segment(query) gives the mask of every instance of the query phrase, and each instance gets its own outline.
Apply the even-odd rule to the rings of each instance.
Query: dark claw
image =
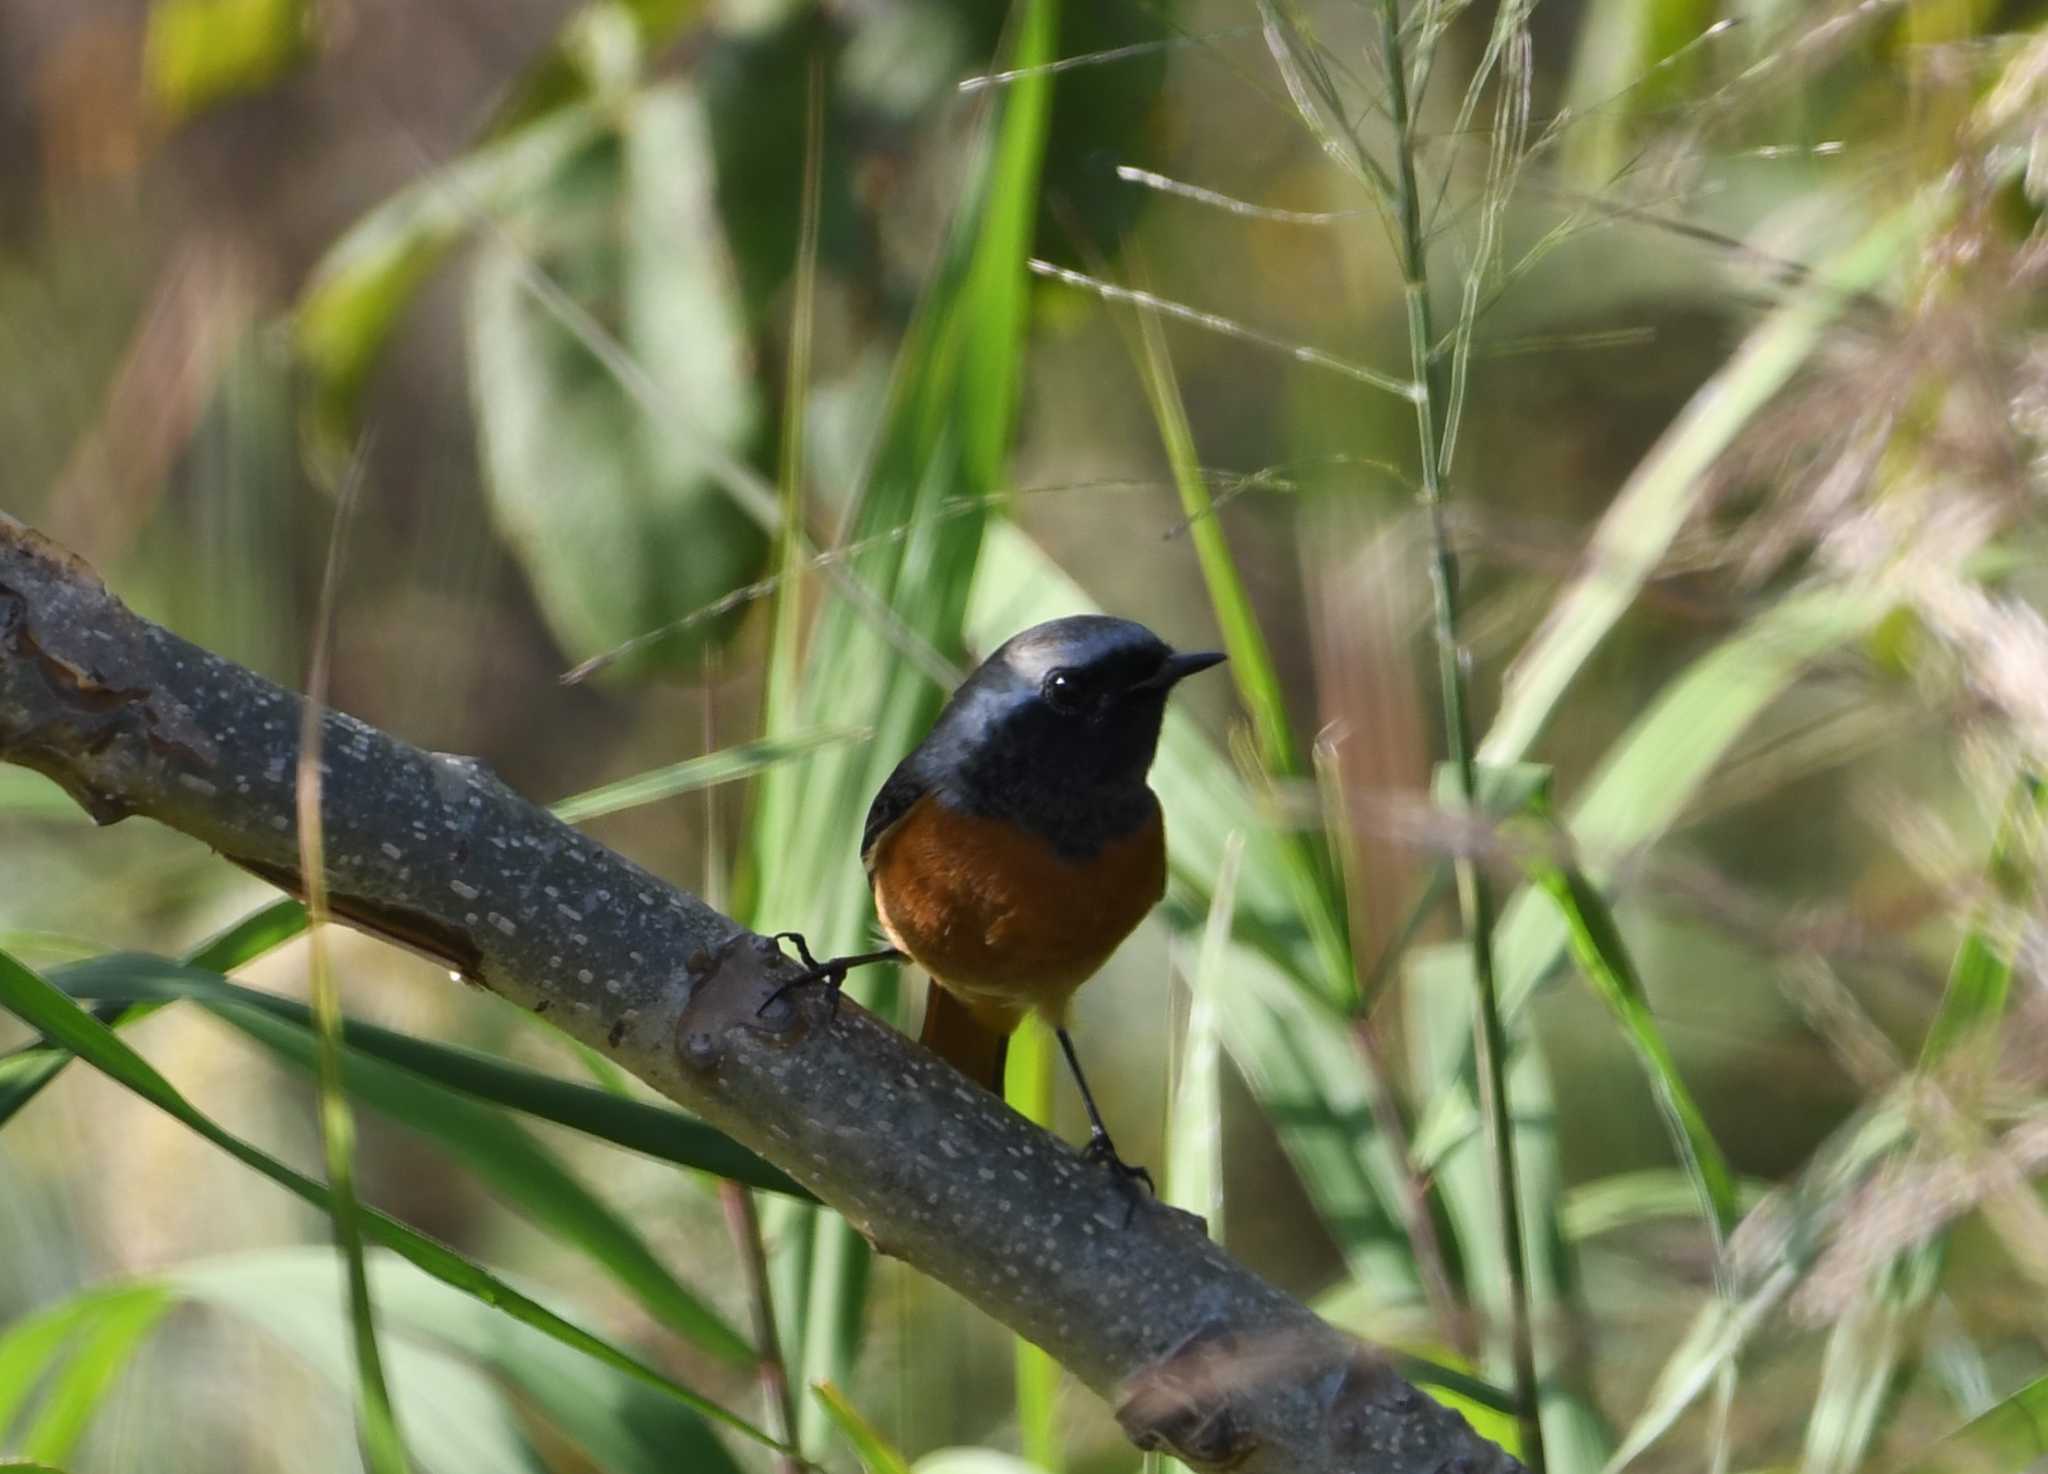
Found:
[[[821,966],[811,953],[803,934],[792,931],[773,933],[771,939],[777,942],[788,941],[793,945],[800,959],[807,969],[815,971]]]
[[[836,1021],[841,989],[846,979],[847,967],[839,960],[821,963],[812,955],[803,934],[795,932],[780,932],[773,935],[773,941],[790,941],[805,966],[805,972],[776,988],[757,1009],[757,1017],[763,1014],[786,994],[801,987],[822,984],[831,989],[828,1021]]]
[[[1108,1134],[1099,1131],[1093,1135],[1081,1154],[1083,1159],[1106,1167],[1119,1186],[1129,1194],[1124,1223],[1127,1228],[1142,1197],[1137,1191],[1137,1185],[1142,1183],[1145,1194],[1157,1198],[1156,1187],[1147,1168],[1126,1163],[1116,1152]]]

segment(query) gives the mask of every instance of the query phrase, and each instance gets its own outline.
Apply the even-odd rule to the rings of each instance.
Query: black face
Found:
[[[1103,616],[1078,616],[1038,625],[1007,642],[960,687],[920,752],[923,778],[966,808],[1015,817],[1065,850],[1085,853],[1149,815],[1152,801],[1144,781],[1156,749],[1167,695],[1178,680],[1223,659],[1215,654],[1178,654],[1141,625]]]

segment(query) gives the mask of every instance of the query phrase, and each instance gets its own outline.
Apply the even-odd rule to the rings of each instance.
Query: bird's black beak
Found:
[[[1221,663],[1227,658],[1223,652],[1201,651],[1197,652],[1177,652],[1169,655],[1156,673],[1136,685],[1135,690],[1162,690],[1170,688],[1186,677]]]

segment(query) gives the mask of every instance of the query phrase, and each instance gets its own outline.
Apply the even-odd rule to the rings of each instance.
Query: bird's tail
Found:
[[[928,987],[920,1042],[960,1070],[967,1077],[1000,1097],[1003,1092],[1004,1067],[1009,1040],[1007,1032],[997,1031],[981,1021],[969,1005],[935,983]]]

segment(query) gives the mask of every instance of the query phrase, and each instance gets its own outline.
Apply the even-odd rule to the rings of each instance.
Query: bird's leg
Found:
[[[1082,1154],[1085,1159],[1105,1165],[1120,1185],[1132,1192],[1132,1200],[1126,1215],[1126,1224],[1137,1205],[1136,1185],[1142,1183],[1147,1192],[1156,1195],[1156,1189],[1148,1169],[1127,1163],[1118,1155],[1081,1069],[1069,1032],[1062,1026],[1055,1031],[1075,1079],[1091,1122],[1091,1137]]]
[[[782,932],[773,935],[773,941],[791,941],[805,967],[804,972],[775,989],[757,1010],[757,1017],[791,990],[814,984],[823,984],[831,988],[832,1012],[835,1018],[839,997],[849,969],[880,962],[906,960],[906,954],[894,947],[861,954],[846,955],[821,962],[813,956],[802,933]]]

